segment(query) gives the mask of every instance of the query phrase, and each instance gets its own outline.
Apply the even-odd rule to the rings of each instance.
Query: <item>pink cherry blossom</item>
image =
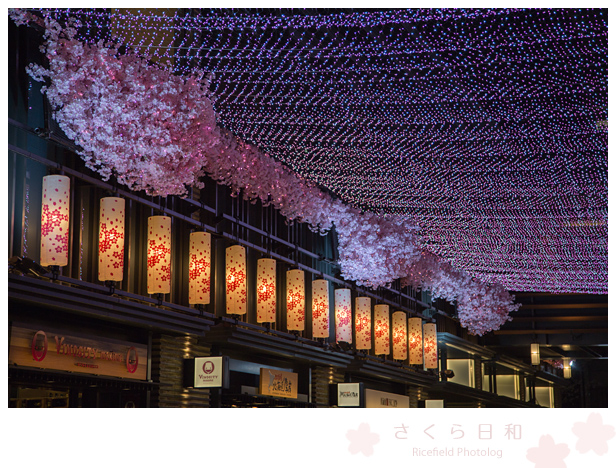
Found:
[[[509,313],[518,309],[513,297],[501,286],[482,283],[433,254],[422,249],[417,228],[401,217],[363,212],[334,198],[258,149],[217,126],[208,83],[204,75],[181,77],[130,52],[120,54],[117,45],[84,43],[75,38],[76,32],[70,25],[64,28],[48,17],[45,21],[45,44],[43,49],[49,61],[49,69],[32,63],[27,70],[34,79],[49,82],[43,89],[54,109],[54,117],[63,130],[80,148],[79,153],[89,168],[97,172],[106,180],[113,175],[132,190],[143,190],[152,195],[184,195],[189,186],[203,187],[200,177],[207,175],[219,183],[229,186],[235,196],[241,194],[245,199],[273,206],[290,221],[305,222],[312,230],[323,234],[335,227],[339,243],[339,263],[343,278],[373,288],[388,285],[396,279],[416,289],[429,289],[434,297],[457,303],[459,322],[473,334],[480,335],[497,329],[510,319]],[[43,21],[25,11],[13,9],[8,14],[18,24]]]

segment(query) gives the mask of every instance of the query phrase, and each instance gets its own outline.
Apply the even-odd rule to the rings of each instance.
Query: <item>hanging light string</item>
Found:
[[[528,10],[424,10],[364,12],[301,15],[287,10],[251,13],[219,10],[190,10],[190,16],[154,15],[141,32],[131,26],[136,15],[78,10],[37,10],[41,14],[58,18],[79,17],[84,25],[77,33],[91,42],[108,38],[109,30],[129,46],[177,74],[216,71],[208,77],[220,125],[241,139],[244,158],[251,143],[304,178],[334,193],[347,204],[380,214],[402,217],[420,228],[421,246],[485,283],[498,282],[510,290],[605,292],[607,285],[607,17],[604,9]],[[372,267],[355,265],[341,254],[341,261],[359,277]],[[276,21],[297,26],[275,28]],[[432,260],[426,260],[425,272],[431,271]],[[358,226],[348,224],[349,236]],[[268,24],[270,28],[260,29],[253,24]],[[207,27],[190,29],[196,22]]]

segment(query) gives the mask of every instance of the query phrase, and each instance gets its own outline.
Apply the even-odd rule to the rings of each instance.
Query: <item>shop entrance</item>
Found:
[[[69,408],[69,388],[22,387],[9,386],[9,399],[8,408]]]
[[[13,408],[136,408],[148,406],[148,391],[143,382],[132,382],[125,379],[109,379],[57,372],[41,371],[33,369],[11,368],[9,372],[8,399],[8,407]]]

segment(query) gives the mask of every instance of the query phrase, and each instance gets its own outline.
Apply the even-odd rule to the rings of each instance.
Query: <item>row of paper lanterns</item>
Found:
[[[408,360],[409,364],[424,364],[426,368],[437,368],[437,351],[436,324],[423,322],[421,318],[407,318],[406,312],[398,311],[390,315],[389,305],[375,304],[373,316],[370,297],[356,297],[353,315],[351,304],[351,289],[335,289],[334,301],[336,342],[353,343],[353,327],[355,332],[355,349],[368,350],[373,348],[376,355],[392,355],[395,360]],[[43,177],[43,196],[41,226],[41,266],[64,266],[68,264],[68,240],[70,205],[70,180],[67,176],[55,175]],[[123,275],[125,200],[117,197],[107,197],[100,200],[98,273],[99,281],[122,281]],[[171,291],[171,218],[164,216],[148,217],[147,258],[147,294],[165,294]],[[211,270],[211,235],[206,232],[191,232],[189,243],[189,304],[210,304]],[[243,315],[247,313],[246,249],[238,244],[226,249],[225,283],[226,287],[226,313],[234,315]],[[257,261],[256,302],[257,322],[262,323],[276,322],[276,260],[262,257]],[[305,329],[306,318],[305,281],[303,270],[293,269],[286,272],[287,326],[288,331],[301,331]],[[312,338],[328,338],[330,331],[330,305],[329,282],[323,279],[312,280]]]

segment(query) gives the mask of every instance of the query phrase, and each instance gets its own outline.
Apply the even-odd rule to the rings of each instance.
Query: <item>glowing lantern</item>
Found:
[[[246,314],[246,300],[247,296],[246,277],[246,251],[244,247],[239,245],[236,245],[226,248],[226,272],[225,276],[226,286],[226,310],[227,314],[240,315]]]
[[[276,260],[268,258],[262,258],[257,261],[257,322],[260,323],[266,322],[270,323],[276,321]]]
[[[571,378],[571,370],[572,372],[571,365],[571,359],[567,358],[563,358],[563,376],[566,380]]]
[[[408,319],[408,342],[409,360],[409,364],[418,365],[423,365],[423,343],[422,322],[421,318],[416,317]]]
[[[100,200],[99,233],[99,258],[98,279],[101,281],[122,281],[123,277],[124,245],[125,199],[114,197],[107,197]]]
[[[66,266],[68,262],[69,232],[70,200],[70,177],[59,175],[43,176],[42,197],[41,230],[41,266]]]
[[[352,343],[352,320],[351,297],[351,289],[337,289],[335,292],[335,315],[336,337],[336,343],[341,342]]]
[[[148,218],[148,240],[147,263],[148,279],[147,284],[148,294],[165,294],[170,292],[171,282],[171,218],[164,216],[154,216]]]
[[[189,304],[210,304],[211,275],[211,237],[210,233],[204,232],[192,232],[189,237],[190,246],[189,255]]]
[[[302,270],[296,269],[287,271],[287,329],[302,331],[305,327],[305,296],[304,273]]]
[[[369,297],[358,297],[355,302],[355,323],[356,345],[356,349],[371,349],[372,345],[371,300]]]
[[[312,310],[312,330],[313,338],[329,338],[329,281],[321,279],[312,281],[312,301],[313,305]]]
[[[395,360],[406,360],[408,352],[407,347],[407,314],[401,311],[397,311],[392,316],[392,336],[393,358]]]
[[[540,345],[537,343],[531,343],[530,347],[531,351],[531,364],[534,365],[539,365],[540,363]]]
[[[380,304],[374,306],[374,328],[375,350],[375,355],[390,355],[390,341],[389,318],[389,306],[387,305]]]
[[[424,363],[426,369],[434,369],[438,368],[438,361],[437,338],[436,324],[432,323],[427,323],[423,325]]]

